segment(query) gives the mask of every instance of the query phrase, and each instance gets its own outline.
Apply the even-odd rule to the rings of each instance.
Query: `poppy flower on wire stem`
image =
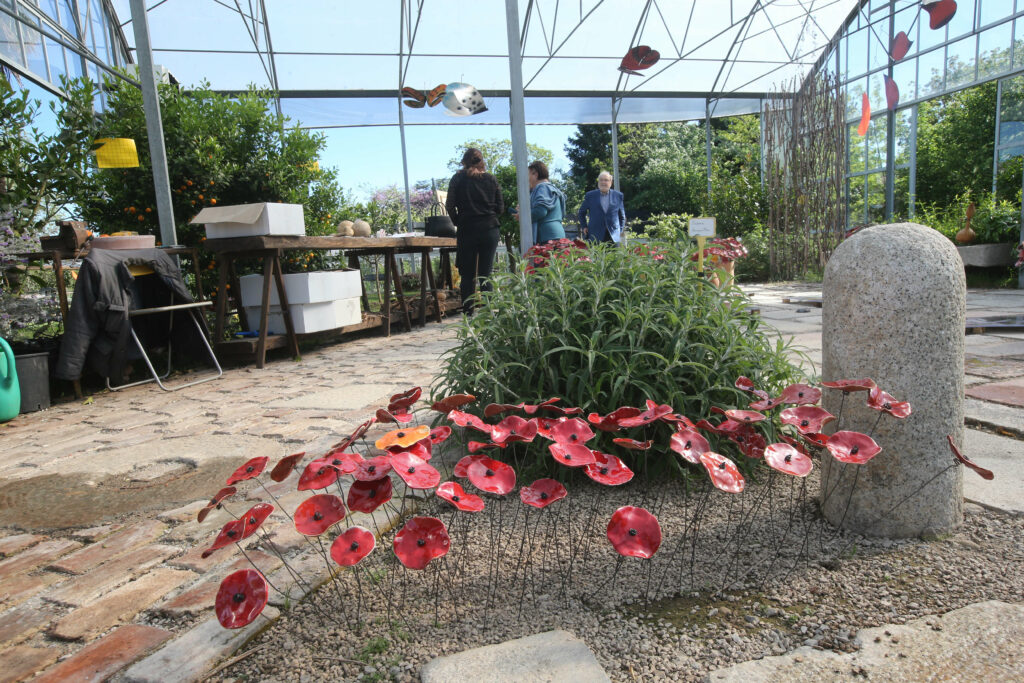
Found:
[[[700,464],[700,456],[705,453],[711,450],[709,442],[699,433],[692,429],[685,429],[673,434],[670,438],[670,449],[683,457],[683,459],[693,464]]]
[[[353,444],[364,436],[372,425],[376,424],[377,418],[374,416],[365,421],[344,440],[331,447],[332,452],[334,450],[345,451]]]
[[[947,440],[950,446],[952,452],[956,460],[961,464],[973,470],[986,480],[990,480],[994,479],[994,473],[991,471],[978,465],[966,457],[961,452],[956,446],[951,435],[947,435]]]
[[[801,406],[787,408],[781,412],[780,419],[782,423],[794,426],[802,434],[821,432],[824,425],[834,420],[835,416],[822,408],[814,406]]]
[[[595,461],[593,451],[583,444],[565,444],[557,442],[549,445],[549,450],[556,461],[569,467],[581,467],[591,464]]]
[[[620,420],[620,425],[624,427],[634,427],[646,425],[674,412],[671,406],[658,404],[654,401],[646,400],[646,409],[636,416]]]
[[[877,386],[871,378],[865,378],[863,379],[844,379],[828,382],[822,382],[822,386],[833,389],[836,389],[846,393],[862,391],[869,391]]]
[[[636,557],[646,559],[653,557],[660,546],[662,539],[661,529],[656,517],[648,511],[642,508],[631,506],[624,506],[615,511],[608,524],[606,535],[611,544],[620,555],[627,557]]]
[[[217,507],[219,507],[223,500],[235,494],[237,490],[235,486],[228,486],[221,489],[215,494],[204,508],[199,511],[197,518],[197,522],[202,523],[205,519],[210,511]]]
[[[728,493],[741,493],[744,489],[745,481],[734,463],[729,458],[710,451],[700,455],[700,459],[715,487]]]
[[[410,569],[423,570],[433,559],[446,555],[450,548],[450,537],[442,520],[430,517],[412,517],[396,534],[393,541],[393,549],[396,555],[403,565]]]
[[[392,498],[393,487],[390,477],[385,477],[372,481],[354,481],[348,489],[347,502],[348,506],[351,510],[370,514]]]
[[[637,416],[642,412],[639,408],[628,406],[624,406],[619,408],[605,416],[602,416],[597,413],[590,413],[587,417],[587,421],[600,431],[612,432],[622,429],[620,422],[623,419]]]
[[[445,425],[432,428],[429,435],[430,442],[435,445],[442,443],[450,437],[452,433],[452,428]]]
[[[567,496],[567,491],[564,485],[554,479],[544,478],[536,481],[530,485],[520,488],[520,497],[522,502],[535,508],[542,509]]]
[[[867,404],[870,408],[887,413],[893,417],[900,419],[906,418],[913,412],[910,403],[898,401],[892,396],[877,386],[870,389]]]
[[[726,417],[736,422],[743,424],[753,424],[767,419],[763,413],[751,410],[726,410],[725,413]]]
[[[341,566],[351,567],[357,564],[375,549],[376,541],[374,534],[361,526],[352,526],[344,531],[335,538],[330,549],[330,557]]]
[[[357,481],[376,481],[386,476],[391,471],[392,467],[389,456],[378,456],[363,461],[352,474]]]
[[[595,434],[590,428],[586,421],[579,418],[570,418],[555,425],[550,428],[550,433],[551,437],[556,443],[568,445],[577,444],[581,445],[593,438]]]
[[[457,394],[447,397],[430,405],[432,410],[446,414],[460,407],[476,400],[475,395],[465,394]]]
[[[311,497],[299,504],[294,513],[295,529],[305,536],[317,536],[345,517],[346,511],[343,501],[337,496],[330,494],[319,494]]]
[[[471,483],[480,490],[497,495],[505,495],[515,487],[516,475],[514,469],[508,464],[486,457],[469,463],[467,470],[467,475]]]
[[[806,477],[812,469],[813,464],[810,458],[794,446],[787,443],[774,443],[767,446],[764,452],[764,458],[768,465],[778,471],[797,477]]]
[[[379,449],[385,450],[393,446],[407,447],[411,446],[422,439],[429,437],[431,431],[429,427],[425,425],[421,425],[415,427],[393,430],[383,435],[375,442],[375,446]]]
[[[498,444],[506,444],[514,442],[532,442],[538,431],[536,420],[527,420],[518,416],[508,416],[499,423],[491,427],[491,440]]]
[[[491,432],[491,425],[484,423],[482,419],[475,415],[458,410],[453,410],[448,413],[448,419],[460,427],[468,427],[484,433],[490,436]]]
[[[241,466],[230,476],[226,482],[227,486],[259,476],[263,471],[269,459],[267,456],[260,456],[251,459]]]
[[[839,431],[829,436],[826,447],[829,452],[835,459],[848,464],[865,464],[883,449],[869,436],[860,432],[848,431]]]
[[[606,454],[595,450],[591,452],[594,457],[594,462],[584,466],[584,472],[589,478],[598,483],[609,486],[615,486],[627,483],[634,477],[634,472],[618,457],[610,454]]]
[[[453,469],[453,475],[457,478],[468,478],[468,467],[474,462],[485,459],[489,459],[486,454],[476,454],[465,456],[458,461]]]
[[[299,479],[297,486],[297,490],[304,491],[302,490],[324,489],[336,482],[340,475],[339,469],[327,463],[321,459],[312,461],[307,465]]]
[[[434,488],[440,481],[440,472],[417,456],[407,452],[403,452],[392,455],[391,464],[397,474],[409,488],[421,490]]]
[[[268,585],[261,573],[253,569],[243,569],[228,575],[222,580],[215,599],[215,611],[219,622],[224,628],[233,629],[241,628],[251,623],[265,608],[268,598]]]
[[[815,387],[805,384],[798,383],[787,386],[779,397],[778,402],[786,404],[805,405],[817,403],[821,397],[821,390]]]
[[[279,461],[271,471],[270,478],[276,482],[283,482],[292,472],[298,463],[305,454],[305,451],[286,456]]]
[[[634,450],[645,451],[651,448],[653,441],[649,440],[643,442],[629,438],[616,438],[612,441],[620,446],[630,450]]]
[[[456,482],[443,482],[438,488],[436,492],[438,497],[447,501],[461,511],[473,513],[483,511],[485,506],[483,499],[479,496],[465,492],[462,486]]]

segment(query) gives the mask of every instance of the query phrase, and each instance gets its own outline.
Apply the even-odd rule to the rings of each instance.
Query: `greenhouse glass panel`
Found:
[[[946,68],[946,77],[945,88],[950,89],[970,83],[977,79],[975,74],[977,41],[975,35],[947,45]]]
[[[867,176],[867,221],[873,223],[885,222],[885,210],[886,206],[885,195],[885,173],[874,173]]]
[[[79,78],[83,76],[82,68],[83,68],[82,58],[77,54],[70,50],[64,49],[65,57],[65,62],[67,65],[67,74],[69,78]]]
[[[874,70],[888,65],[889,60],[888,40],[889,24],[888,17],[883,20],[875,22],[869,31],[868,45],[869,59],[869,70]]]
[[[1003,20],[1010,16],[1014,13],[1014,0],[979,0],[980,4],[980,9],[979,26],[984,27],[996,22]]]
[[[47,55],[51,83],[59,83],[60,76],[68,74],[64,59],[64,49],[58,44],[48,38],[44,38],[44,43]]]
[[[884,168],[886,163],[887,114],[882,114],[872,118],[867,135],[867,169],[872,170]]]
[[[851,124],[847,126],[848,133],[847,138],[848,142],[847,146],[848,152],[848,173],[851,174],[863,173],[866,169],[866,151],[867,143],[866,136],[860,136],[857,131],[857,124]]]
[[[940,48],[922,55],[918,59],[918,97],[923,99],[930,95],[941,91],[943,87],[945,60],[945,50]]]
[[[899,89],[901,102],[911,101],[917,99],[917,71],[918,61],[915,59],[907,59],[895,64],[893,70],[893,78]]]
[[[957,3],[958,7],[952,19],[946,27],[947,34],[947,40],[953,40],[969,34],[974,30],[975,24],[975,2],[972,0],[961,0]],[[926,19],[927,15],[923,15],[922,20]],[[927,21],[923,22],[927,28]],[[942,31],[936,31],[937,34]]]
[[[894,165],[899,166],[909,164],[911,159],[910,155],[912,144],[911,136],[912,134],[912,123],[913,111],[912,107],[896,111],[894,118]]]
[[[904,60],[909,59],[918,53],[920,48],[917,34],[918,28],[915,22],[915,17],[921,12],[919,7],[916,3],[910,7],[905,8],[896,12],[894,20],[894,35],[902,31],[907,34],[912,43]],[[909,28],[914,25],[913,29]]]
[[[848,78],[856,77],[866,73],[868,66],[868,41],[870,37],[869,29],[865,28],[852,33],[848,38],[848,61],[847,74]]]
[[[867,222],[866,206],[865,201],[865,190],[866,176],[857,176],[850,179],[848,183],[848,201],[847,222],[848,226],[852,226],[861,225]]]
[[[32,72],[44,78],[48,78],[48,74],[42,37],[38,30],[23,24],[21,27],[22,37],[26,58],[26,67]]]
[[[1000,102],[999,121],[999,139],[997,144],[1001,148],[1009,145],[1024,144],[1024,76],[1017,76],[1012,78],[1004,79],[1001,84],[1002,88]]]
[[[922,11],[920,18],[917,23],[918,41],[918,50],[923,51],[941,45],[946,39],[946,31],[949,26],[936,30],[930,29],[927,13]],[[957,14],[960,14],[961,10],[959,8]]]
[[[60,6],[60,23],[66,31],[77,39],[80,37],[74,17],[74,13],[72,0],[59,0]]]
[[[892,221],[899,221],[911,219],[910,206],[909,179],[910,176],[909,168],[895,169],[894,186],[894,203]]]
[[[978,79],[986,79],[1009,70],[1011,65],[1012,22],[1007,22],[985,31],[979,35]]]
[[[860,118],[862,110],[862,96],[866,91],[867,81],[866,77],[861,79],[848,83],[846,87],[846,114],[847,120],[856,119]]]
[[[19,38],[19,25],[17,21],[5,13],[0,13],[0,56],[8,59],[18,64],[24,64]],[[0,0],[0,3],[9,9],[9,4]]]

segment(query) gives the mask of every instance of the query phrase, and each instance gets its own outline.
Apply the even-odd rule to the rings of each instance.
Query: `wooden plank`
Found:
[[[258,251],[268,249],[281,249],[285,250],[302,249],[390,249],[406,247],[429,248],[455,247],[457,243],[454,238],[420,237],[387,237],[383,238],[363,237],[286,235],[262,235],[232,238],[208,239],[203,243],[204,248],[214,252]]]
[[[781,303],[805,306],[809,306],[818,308],[822,308],[822,299],[805,299],[787,298],[783,298]]]

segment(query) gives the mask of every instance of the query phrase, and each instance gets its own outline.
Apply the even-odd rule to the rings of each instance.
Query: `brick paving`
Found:
[[[235,651],[269,622],[262,619],[239,631],[224,631],[212,616],[212,598],[222,576],[248,563],[229,548],[203,559],[199,555],[230,516],[215,510],[202,525],[194,517],[233,469],[253,455],[268,455],[272,460],[301,449],[314,456],[339,440],[392,394],[415,385],[427,387],[440,368],[439,357],[456,339],[452,320],[388,338],[368,336],[305,352],[300,362],[275,355],[263,370],[247,367],[228,369],[222,379],[168,394],[151,385],[95,395],[92,402],[72,401],[0,425],[4,456],[0,466],[0,514],[17,514],[18,506],[71,504],[79,497],[80,518],[59,528],[40,526],[30,517],[0,524],[0,681],[37,680],[103,680],[112,675],[127,681],[193,681]],[[757,285],[747,289],[765,321],[808,345],[808,363],[820,363],[821,309],[782,304],[781,298],[815,298],[821,290],[813,285]],[[992,351],[1018,351],[1019,339],[983,334],[972,342],[972,395],[983,398],[999,384],[1019,386],[1024,370],[1022,359],[1002,358]],[[249,554],[272,579],[287,585],[293,601],[309,589],[291,584],[276,552],[301,565],[323,563],[304,554],[308,545],[283,516],[275,514],[267,521],[262,549]],[[1024,293],[971,292],[968,311],[1018,312],[1024,308]],[[248,482],[227,505],[236,514],[257,500],[268,500],[266,492]],[[295,476],[270,490],[289,511],[302,496],[294,493]],[[34,484],[53,486],[52,497],[33,498],[30,494]],[[274,620],[278,610],[269,605],[264,615]],[[126,490],[142,497],[124,498]]]

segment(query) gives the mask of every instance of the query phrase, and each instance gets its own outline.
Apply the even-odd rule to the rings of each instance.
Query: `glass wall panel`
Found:
[[[1024,19],[1017,19],[1014,23],[1014,39],[1012,59],[1014,68],[1020,68],[1024,63]]]
[[[1013,0],[979,0],[980,4],[980,15],[979,26],[983,27],[1006,18],[1014,13],[1014,4]]]
[[[911,217],[910,208],[909,181],[909,168],[903,168],[895,170],[894,189],[894,198],[893,221],[906,220]]]
[[[957,10],[952,19],[946,27],[947,35],[948,39],[952,40],[969,34],[974,30],[975,22],[975,2],[972,0],[959,0]],[[922,22],[927,29],[927,14],[922,11]],[[936,31],[936,33],[941,33],[941,31]]]
[[[894,164],[897,166],[909,164],[911,159],[912,139],[911,141],[913,108],[907,108],[896,111],[894,119]]]
[[[893,70],[893,78],[899,89],[901,101],[910,101],[916,99],[918,95],[917,90],[917,59],[907,59],[895,64]]]
[[[889,60],[888,47],[888,19],[887,16],[884,20],[875,22],[872,26],[873,31],[869,31],[868,49],[869,53],[869,69],[872,70],[878,69],[887,65]]]
[[[1011,63],[1012,22],[1007,22],[985,31],[979,35],[978,79],[988,78],[1010,69]]]
[[[846,93],[846,113],[847,119],[860,119],[862,108],[862,96],[866,91],[867,79],[863,78],[847,84]]]
[[[865,189],[865,176],[857,176],[850,179],[848,183],[848,205],[847,218],[848,226],[853,226],[862,224],[866,222]]]
[[[48,78],[45,54],[42,41],[42,37],[38,30],[22,24],[21,29],[24,50],[26,56],[26,60],[25,64],[30,71],[44,78]],[[27,19],[31,21],[31,17],[23,15]]]
[[[999,138],[996,144],[1000,147],[1011,145],[1024,144],[1024,75],[1002,80],[1002,90],[1000,100],[999,123]]]
[[[48,38],[44,38],[44,42],[47,55],[51,82],[59,84],[60,76],[68,74],[64,59],[64,49],[58,44]]]
[[[871,170],[884,168],[886,164],[886,158],[887,114],[882,114],[873,118],[868,129],[867,138],[867,169]]]
[[[975,78],[975,71],[977,40],[975,36],[970,36],[947,46],[945,88],[953,88],[973,82]]]
[[[60,0],[60,23],[69,34],[80,38],[75,18],[73,7],[71,0]]]
[[[866,136],[860,136],[857,131],[857,124],[851,124],[847,126],[848,173],[863,173],[866,169],[866,153],[867,143]]]
[[[919,7],[916,3],[911,6],[898,11],[895,16],[894,23],[894,35],[902,31],[907,33],[908,37],[912,42],[905,59],[909,59],[916,55],[920,48],[917,36],[917,26],[915,25],[913,29],[909,28],[914,24],[915,17],[921,12]]]
[[[0,13],[0,55],[16,63],[23,63],[23,58],[20,43],[20,38],[19,25],[17,21],[5,13]],[[9,8],[8,3],[4,2],[0,3]]]
[[[874,173],[867,176],[867,212],[866,221],[874,223],[885,222],[885,210],[886,206],[885,195],[885,172],[881,173]]]
[[[867,72],[868,61],[868,47],[869,31],[867,28],[863,28],[848,36],[848,48],[847,57],[848,61],[847,72],[847,78],[857,77]]]
[[[923,98],[942,90],[945,62],[945,52],[942,48],[925,54],[919,58],[918,73],[918,97]]]
[[[927,13],[921,11],[920,17],[917,23],[918,41],[918,49],[923,51],[941,44],[946,40],[946,28],[935,30],[929,29],[929,19]],[[957,14],[960,14],[962,10],[959,8]]]

